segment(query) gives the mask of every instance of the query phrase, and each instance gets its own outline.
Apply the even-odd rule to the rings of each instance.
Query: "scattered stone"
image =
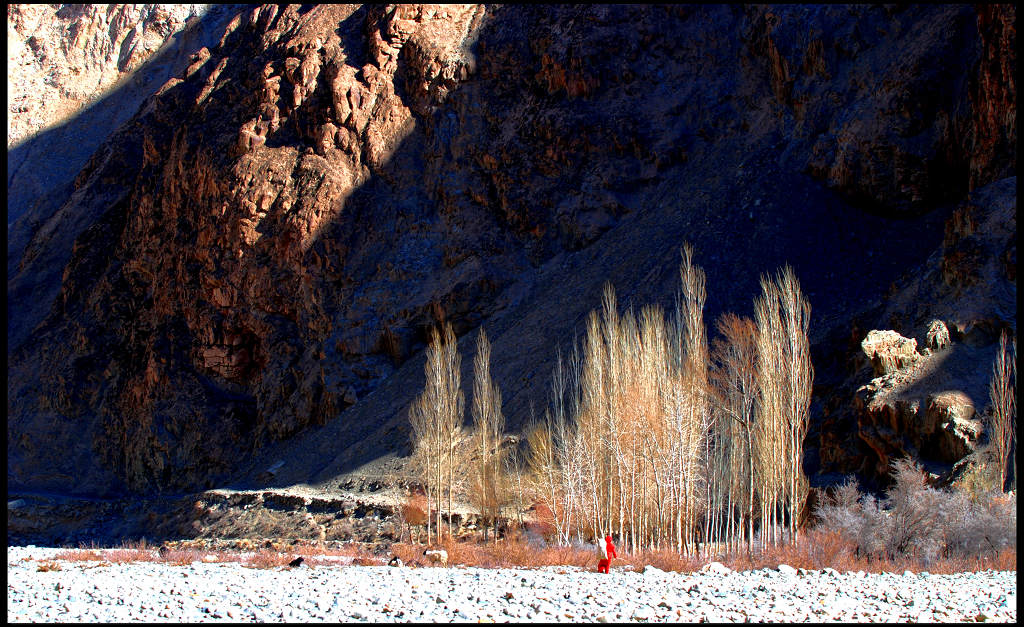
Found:
[[[733,571],[719,562],[715,561],[709,563],[700,569],[700,572],[705,573],[719,575],[726,575]]]
[[[431,563],[446,566],[448,559],[448,553],[443,549],[438,549],[434,550],[426,549],[423,554]]]
[[[36,573],[32,567],[40,560],[52,560],[59,549],[8,547],[8,618],[17,622],[91,621],[105,622],[129,620],[191,623],[220,617],[236,621],[287,620],[293,622],[352,620],[369,621],[460,622],[486,619],[615,622],[634,620],[788,622],[885,621],[1016,622],[1016,571],[921,576],[917,574],[893,573],[839,576],[833,569],[808,570],[800,580],[785,576],[799,571],[783,563],[775,570],[741,571],[724,573],[700,572],[668,578],[645,576],[655,570],[603,577],[595,590],[595,576],[582,570],[552,568],[541,571],[514,569],[420,569],[398,572],[383,568],[331,565],[315,572],[330,579],[330,594],[324,594],[323,581],[287,570],[252,569],[230,561],[212,569],[200,563],[194,571],[166,562],[141,562],[94,570],[68,566],[61,573]],[[167,585],[175,580],[185,585]]]

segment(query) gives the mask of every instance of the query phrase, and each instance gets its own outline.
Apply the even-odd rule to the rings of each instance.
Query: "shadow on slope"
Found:
[[[502,389],[509,429],[521,429],[532,413],[542,415],[556,349],[566,350],[589,310],[598,306],[603,281],[614,283],[621,304],[638,307],[653,301],[669,307],[678,282],[679,247],[686,240],[696,245],[696,261],[708,274],[708,303],[704,318],[710,328],[719,313],[730,310],[749,315],[760,275],[791,263],[812,303],[811,332],[816,342],[844,324],[851,312],[881,301],[889,284],[905,270],[921,262],[940,240],[945,208],[919,218],[891,220],[865,214],[781,157],[791,137],[775,129],[748,136],[734,128],[696,140],[745,103],[711,106],[715,93],[696,89],[700,75],[678,79],[688,97],[669,106],[674,128],[632,126],[641,139],[670,137],[665,151],[674,150],[673,137],[687,142],[688,160],[666,158],[653,175],[633,176],[613,192],[623,211],[605,233],[572,251],[554,245],[554,236],[536,243],[539,253],[508,250],[507,282],[492,296],[484,322],[492,342],[493,376]],[[319,427],[310,427],[289,440],[268,445],[250,459],[234,459],[237,467],[220,480],[235,487],[279,487],[297,483],[330,484],[337,477],[409,452],[406,407],[423,386],[422,351],[417,351],[354,405]],[[377,251],[359,250],[353,269],[373,268],[374,259],[402,258],[408,239],[398,206],[434,223],[444,219],[436,205],[449,179],[443,177],[463,164],[450,142],[428,143],[444,134],[444,120],[466,116],[468,129],[487,112],[470,115],[461,87],[448,104],[433,113],[432,138],[415,133],[398,147],[380,176],[356,191],[344,224],[331,224],[309,248],[317,255],[328,240],[354,240],[369,227],[388,235]],[[608,120],[599,116],[605,102],[598,98],[575,100],[558,91],[558,106],[595,112],[598,129],[609,122],[628,127],[637,106],[620,106]],[[480,321],[463,315],[460,348],[463,358],[463,386],[470,387],[474,329]],[[567,198],[582,196],[579,177],[553,179],[552,192]],[[475,213],[455,215],[451,233],[465,227],[458,220],[500,214],[505,208],[481,202]],[[525,102],[537,101],[538,84],[524,82],[513,95]],[[409,176],[420,179],[425,166],[436,168],[437,180],[404,186]],[[511,89],[498,74],[477,91]],[[772,103],[766,80],[755,91],[762,103]],[[286,462],[271,480],[262,473],[279,459]],[[420,266],[414,250],[409,265],[428,276],[434,266]],[[512,154],[509,160],[540,161],[539,153]],[[427,147],[443,155],[430,163],[423,154]],[[372,299],[372,291],[359,284],[354,293]],[[497,193],[492,188],[483,192],[487,202],[495,202]],[[530,134],[538,130],[530,126],[508,132]],[[384,285],[388,275],[378,272],[372,279]],[[493,24],[489,33],[497,38],[502,25]],[[390,170],[404,169],[406,178],[396,177]],[[339,299],[350,299],[353,293],[339,290]],[[509,150],[532,146],[524,140]],[[756,116],[772,114],[768,104]],[[676,85],[660,82],[667,93]],[[589,121],[580,116],[580,133]],[[326,361],[340,357],[330,349]],[[665,155],[651,149],[655,161]],[[421,246],[446,243],[424,240]],[[566,172],[577,171],[571,160]],[[439,258],[440,250],[426,250]]]
[[[74,240],[97,219],[99,206],[92,211],[60,211],[76,189],[75,178],[101,145],[125,122],[132,118],[144,101],[169,79],[182,73],[197,50],[217,44],[227,22],[238,13],[240,5],[212,5],[208,11],[184,29],[173,34],[160,50],[95,101],[60,123],[26,139],[7,151],[7,181],[8,355],[12,353],[46,314],[59,288],[61,273],[69,261]]]
[[[695,244],[695,262],[707,272],[706,322],[710,331],[716,317],[727,310],[751,316],[753,299],[760,294],[759,277],[788,263],[793,266],[812,305],[811,340],[820,342],[832,332],[843,331],[852,312],[878,306],[892,282],[922,261],[942,240],[941,226],[949,208],[916,219],[890,220],[863,213],[806,175],[782,171],[772,164],[770,145],[756,152],[762,159],[750,159],[749,147],[738,141],[721,148],[704,167],[681,167],[637,197],[638,209],[588,247],[578,251],[559,253],[532,273],[525,273],[499,296],[504,306],[484,324],[492,344],[492,375],[501,387],[508,430],[522,429],[532,415],[539,418],[545,409],[556,350],[568,354],[573,337],[582,337],[588,312],[599,307],[603,282],[612,281],[621,308],[656,302],[668,310],[678,285],[679,248],[685,240]],[[389,474],[399,468],[393,457],[409,454],[407,408],[424,383],[422,353],[406,363],[374,391],[325,426],[312,428],[290,441],[272,445],[259,455],[248,476],[237,487],[268,487],[307,483],[328,488],[345,473]],[[741,207],[738,196],[750,189],[722,172],[736,172],[736,164],[753,161],[764,170],[756,189],[762,194],[758,220]],[[476,331],[460,338],[463,388],[470,403]],[[269,482],[263,472],[278,461],[285,461]],[[817,374],[826,378],[838,375],[826,372]]]

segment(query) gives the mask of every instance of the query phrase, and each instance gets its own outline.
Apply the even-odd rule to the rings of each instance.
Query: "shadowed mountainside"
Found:
[[[854,328],[870,329],[918,306],[906,332],[922,334],[933,303],[906,302],[898,313],[886,303],[929,269],[944,241],[944,225],[971,189],[1008,197],[1016,184],[985,187],[1016,174],[1013,6],[780,7],[264,6],[237,12],[218,41],[198,50],[183,73],[168,81],[100,147],[46,216],[29,211],[25,242],[8,264],[8,481],[21,488],[86,493],[174,490],[256,482],[270,462],[287,459],[273,483],[325,482],[379,458],[407,452],[406,406],[422,385],[422,350],[431,324],[451,320],[459,337],[467,385],[476,328],[484,325],[493,344],[493,370],[512,429],[543,409],[556,349],[566,350],[609,279],[623,304],[670,303],[678,281],[679,246],[689,240],[708,276],[707,322],[726,310],[749,315],[761,274],[791,263],[810,299],[818,384],[809,441],[809,473],[866,469],[855,425],[824,400],[844,395],[859,366]],[[830,419],[831,450],[845,457],[820,459],[821,421]],[[983,306],[986,325],[1015,327],[1016,307],[995,317]],[[1002,274],[998,288],[1015,292],[1015,274]]]

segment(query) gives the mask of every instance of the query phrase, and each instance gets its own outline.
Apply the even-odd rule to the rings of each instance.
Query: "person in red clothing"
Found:
[[[617,557],[614,545],[612,541],[612,536],[608,534],[602,543],[599,539],[597,543],[600,557],[598,565],[598,572],[608,574],[611,558]]]

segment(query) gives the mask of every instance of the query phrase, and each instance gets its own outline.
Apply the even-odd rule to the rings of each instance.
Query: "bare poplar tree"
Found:
[[[743,479],[737,498],[746,513],[746,549],[750,554],[754,549],[755,461],[754,457],[755,415],[757,397],[757,328],[753,321],[728,313],[718,320],[718,328],[723,337],[717,341],[715,353],[717,393],[718,405],[724,416],[737,427],[739,441],[736,447],[736,463],[737,475]]]
[[[1006,479],[1016,427],[1015,382],[1016,338],[1012,341],[1013,355],[1011,360],[1008,349],[1009,336],[1004,329],[1000,337],[999,351],[993,366],[993,374],[990,384],[990,398],[992,413],[989,422],[990,441],[996,458],[998,489],[1004,491],[1006,484]]]
[[[808,492],[808,482],[802,471],[803,443],[806,433],[813,377],[807,334],[810,306],[803,296],[792,269],[787,266],[774,278],[762,277],[762,296],[755,304],[758,332],[757,347],[758,371],[758,385],[760,393],[759,431],[763,438],[756,458],[761,462],[762,514],[762,529],[770,529],[773,543],[778,541],[778,525],[787,513],[790,537],[796,539],[798,519]]]
[[[754,435],[755,431],[755,412],[757,396],[757,366],[756,327],[752,320],[725,313],[717,322],[718,329],[722,336],[716,343],[714,354],[717,404],[723,414],[736,428],[737,438],[734,469],[740,481],[737,500],[745,514],[747,529],[747,553],[753,552],[753,528],[755,497]]]
[[[409,409],[409,419],[412,429],[413,449],[412,465],[414,469],[420,476],[425,489],[426,502],[427,544],[430,544],[433,532],[431,509],[432,504],[435,500],[434,495],[439,486],[438,473],[438,468],[441,458],[439,442],[436,437],[431,409],[431,403],[426,389],[422,394],[413,401]]]
[[[789,454],[787,480],[790,537],[795,541],[798,537],[798,520],[809,491],[808,481],[802,470],[803,448],[809,421],[809,411],[814,373],[810,355],[810,346],[807,334],[811,308],[803,293],[791,267],[786,265],[776,279],[779,291],[782,336],[784,341],[785,409]]]
[[[770,279],[762,277],[762,297],[755,302],[755,314],[757,322],[757,377],[759,393],[755,458],[759,480],[759,499],[761,506],[761,544],[764,549],[769,542],[777,542],[777,508],[781,500],[785,474],[784,465],[789,458],[786,448],[783,389],[783,340],[781,336],[782,323],[779,314],[779,295],[776,287]]]
[[[503,498],[501,492],[503,467],[501,441],[504,429],[504,419],[501,408],[501,395],[498,386],[492,382],[490,371],[490,345],[485,332],[481,327],[477,342],[477,351],[474,360],[474,377],[472,411],[474,426],[475,447],[477,456],[476,479],[473,486],[473,494],[483,517],[491,523],[495,542],[497,539],[497,521]]]
[[[681,309],[685,360],[683,364],[687,412],[686,417],[685,470],[684,515],[687,531],[692,533],[697,519],[697,510],[699,453],[703,448],[709,425],[709,413],[707,403],[708,378],[707,369],[708,358],[705,328],[703,321],[703,309],[706,297],[704,271],[692,263],[693,247],[686,242],[682,248],[682,259],[680,267],[681,289]]]

